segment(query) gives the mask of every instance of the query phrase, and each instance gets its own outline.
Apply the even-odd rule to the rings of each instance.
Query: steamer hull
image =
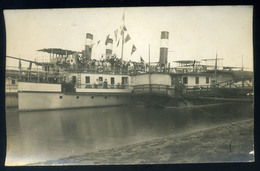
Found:
[[[81,90],[81,92],[65,93],[59,91],[48,91],[48,89],[42,88],[48,86],[53,88],[50,90],[57,90],[61,86],[58,84],[51,85],[51,84],[26,83],[19,83],[18,99],[18,103],[19,111],[25,111],[46,110],[69,109],[77,108],[96,107],[113,106],[128,105],[130,90],[110,90],[99,92],[97,88],[96,92],[89,92],[86,90]],[[27,90],[30,89],[30,91]],[[80,90],[75,90],[78,91]]]

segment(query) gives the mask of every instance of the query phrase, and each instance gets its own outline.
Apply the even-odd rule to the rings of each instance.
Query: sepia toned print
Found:
[[[17,10],[4,10],[6,30],[6,110],[7,144],[6,166],[69,165],[105,165],[148,164],[201,163],[234,162],[254,162],[254,94],[252,28],[253,6],[204,6],[202,7],[151,7],[117,8],[47,9]]]

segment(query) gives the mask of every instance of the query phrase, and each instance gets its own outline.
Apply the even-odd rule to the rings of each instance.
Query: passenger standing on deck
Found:
[[[94,88],[98,88],[98,80],[97,78],[95,83],[94,81]]]
[[[120,83],[118,83],[116,87],[118,90],[120,87]]]
[[[106,78],[104,82],[103,88],[106,89],[108,88],[108,83]]]

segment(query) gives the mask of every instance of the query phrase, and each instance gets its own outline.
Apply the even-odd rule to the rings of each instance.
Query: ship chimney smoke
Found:
[[[107,37],[106,44],[106,58],[110,57],[112,54],[113,40],[114,39],[108,38]]]
[[[87,59],[85,60],[90,60],[91,58],[92,50],[93,36],[92,34],[88,33],[86,35],[85,46],[85,50],[84,57]]]
[[[165,67],[167,65],[168,51],[169,34],[169,32],[165,31],[162,31],[161,34],[160,50],[160,56],[159,63],[161,67]]]

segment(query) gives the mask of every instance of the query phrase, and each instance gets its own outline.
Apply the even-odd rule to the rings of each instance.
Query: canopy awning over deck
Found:
[[[64,55],[71,55],[78,52],[70,50],[66,50],[58,48],[48,48],[46,49],[41,49],[37,51],[39,51],[46,52],[51,54]]]

